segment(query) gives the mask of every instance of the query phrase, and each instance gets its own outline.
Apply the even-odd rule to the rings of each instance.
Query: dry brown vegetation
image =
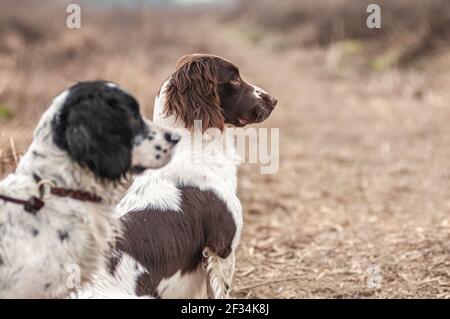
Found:
[[[368,0],[357,1],[335,0],[309,1],[299,1],[293,0],[281,1],[274,6],[272,0],[248,0],[240,2],[240,6],[230,12],[226,17],[232,20],[236,17],[247,22],[252,21],[254,41],[259,41],[267,31],[276,33],[283,42],[280,48],[310,46],[328,46],[336,41],[355,40],[366,42],[366,47],[375,54],[380,54],[389,47],[394,46],[398,51],[394,62],[402,66],[407,66],[425,56],[447,49],[450,38],[450,3],[445,0],[431,0],[426,2],[419,0],[381,0],[376,2],[382,9],[382,28],[376,32],[364,27],[368,15],[366,11],[367,6],[375,2]],[[373,45],[367,45],[372,40]]]
[[[38,119],[54,96],[76,81],[101,78],[116,81],[137,96],[147,116],[151,114],[154,95],[181,55],[193,52],[210,52],[227,57],[240,66],[244,75],[276,95],[280,102],[272,118],[261,126],[280,127],[280,171],[273,175],[261,175],[257,165],[244,165],[240,173],[240,196],[244,205],[246,223],[237,261],[237,271],[233,294],[237,297],[287,298],[346,297],[450,297],[450,138],[450,127],[447,122],[450,117],[450,57],[447,53],[449,1],[382,1],[383,28],[379,31],[365,28],[365,1],[272,1],[266,0],[244,1],[238,11],[155,9],[105,10],[84,8],[81,30],[65,29],[65,8],[48,1],[0,1],[0,175],[11,172],[19,155],[26,149]],[[381,268],[381,283],[377,289],[367,285],[372,264]],[[396,68],[398,64],[408,65],[406,69]]]

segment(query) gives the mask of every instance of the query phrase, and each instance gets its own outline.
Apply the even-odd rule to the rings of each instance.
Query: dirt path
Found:
[[[270,39],[257,46],[252,45],[235,29],[217,38],[221,52],[243,66],[243,72],[279,97],[279,108],[264,126],[280,127],[280,171],[274,175],[260,175],[257,165],[245,165],[240,173],[240,196],[244,204],[246,224],[237,262],[237,273],[234,288],[234,296],[287,298],[314,297],[450,297],[450,201],[448,160],[450,153],[446,123],[449,115],[448,96],[438,77],[430,80],[426,74],[391,72],[369,76],[327,65],[327,52],[299,51],[282,53],[270,49]]]

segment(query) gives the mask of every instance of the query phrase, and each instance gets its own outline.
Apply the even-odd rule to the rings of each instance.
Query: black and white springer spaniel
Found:
[[[223,138],[208,140],[205,131],[211,127],[223,132],[225,125],[241,126],[261,122],[268,118],[277,103],[276,99],[261,89],[244,81],[235,65],[221,57],[195,54],[183,57],[177,64],[175,71],[163,85],[155,101],[154,122],[179,130],[183,137],[174,153],[172,161],[162,169],[157,171],[150,170],[136,179],[117,209],[124,227],[124,233],[110,257],[108,269],[99,274],[94,286],[94,298],[125,298],[136,297],[159,298],[193,298],[197,297],[228,298],[234,268],[235,252],[240,239],[243,221],[241,205],[236,195],[237,185],[237,170],[240,160],[234,147],[224,152]],[[191,133],[194,129],[194,120],[201,120],[204,146],[199,152],[191,144]]]
[[[171,158],[171,150],[176,143],[171,138],[171,132],[151,124],[141,117],[138,104],[134,98],[114,83],[96,81],[79,83],[57,96],[39,122],[31,145],[19,164],[16,171],[0,182],[0,298],[44,298],[67,297],[73,288],[68,284],[69,270],[72,266],[79,267],[81,283],[89,281],[93,273],[104,266],[106,252],[110,249],[120,231],[118,220],[113,215],[114,208],[127,190],[121,180],[131,171],[140,172],[147,168],[157,168],[166,164]]]

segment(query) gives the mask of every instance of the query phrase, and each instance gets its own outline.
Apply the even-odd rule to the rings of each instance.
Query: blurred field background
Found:
[[[194,4],[189,1],[114,1],[115,5],[105,5],[106,1],[80,2],[82,10],[82,29],[66,29],[66,1],[49,1],[0,0],[0,177],[11,172],[30,142],[35,125],[53,97],[79,80],[106,79],[120,83],[138,98],[146,115],[151,117],[155,94],[179,57],[187,53],[206,52],[227,57],[240,66],[242,74],[278,97],[279,105],[270,120],[260,126],[280,128],[280,171],[273,175],[260,175],[258,165],[244,165],[240,172],[240,197],[243,202],[246,223],[238,257],[232,296],[256,298],[417,298],[450,298],[450,165],[450,2],[445,0],[378,0],[382,13],[382,29],[366,28],[366,7],[372,0],[282,0],[202,1]]]

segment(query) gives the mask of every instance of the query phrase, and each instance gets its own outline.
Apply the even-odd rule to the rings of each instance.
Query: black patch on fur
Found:
[[[69,237],[69,235],[67,231],[58,230],[58,236],[61,242],[63,242],[63,241],[68,239]]]
[[[60,148],[67,151],[73,160],[82,165],[86,166],[100,178],[117,179],[124,175],[131,165],[131,155],[134,139],[138,135],[145,134],[146,127],[139,112],[139,105],[133,97],[119,88],[109,86],[103,81],[96,81],[92,82],[81,82],[70,88],[68,96],[61,110],[52,121],[53,138],[56,145]]]
[[[33,151],[32,153],[34,157],[45,158],[46,158],[46,156],[42,154],[37,152],[38,151]]]
[[[41,179],[37,174],[33,172],[32,175],[35,182],[38,183],[42,180]]]
[[[44,287],[44,289],[46,289],[50,288],[51,284],[52,283],[46,283]]]
[[[4,262],[2,257],[0,254],[0,266],[4,265]]]
[[[33,237],[35,237],[39,234],[39,230],[35,228],[34,229],[33,227],[32,232]]]
[[[195,187],[181,187],[182,197],[181,212],[149,209],[130,213],[121,218],[124,230],[123,236],[116,245],[118,257],[122,252],[131,256],[146,268],[148,272],[141,274],[136,283],[136,292],[138,296],[157,294],[156,288],[162,279],[170,277],[180,270],[182,274],[195,271],[202,261],[202,251],[205,246],[213,248],[217,254],[223,258],[228,257],[232,250],[232,241],[236,232],[236,226],[231,213],[224,202],[214,193],[210,191],[201,191]],[[112,275],[120,258],[114,257],[109,260],[109,267]]]

